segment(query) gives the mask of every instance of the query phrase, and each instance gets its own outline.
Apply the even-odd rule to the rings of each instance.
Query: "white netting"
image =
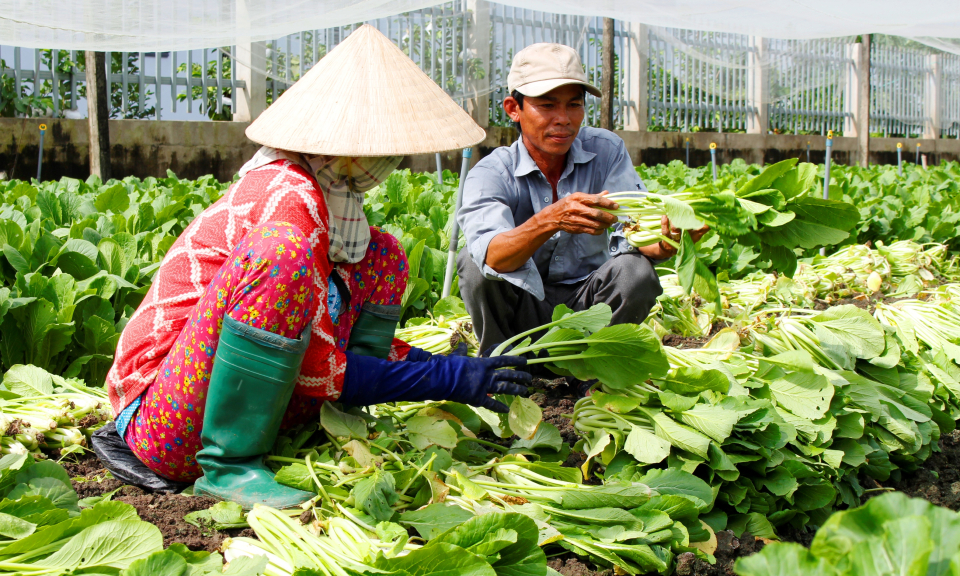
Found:
[[[111,86],[119,106],[113,117],[171,119],[200,118],[231,120],[235,91],[245,90],[244,78],[233,71],[250,68],[265,77],[268,104],[364,21],[381,30],[484,126],[510,125],[500,105],[506,95],[506,77],[514,53],[533,42],[560,42],[578,49],[591,82],[600,83],[602,19],[590,14],[615,16],[614,124],[624,129],[754,131],[760,126],[777,133],[806,134],[847,133],[856,117],[858,32],[872,32],[871,133],[911,136],[938,130],[945,137],[960,137],[960,19],[949,20],[955,2],[934,2],[906,11],[891,2],[834,1],[787,5],[782,2],[735,3],[730,0],[698,1],[665,5],[641,1],[586,3],[570,0],[489,2],[482,0],[389,0],[346,3],[326,1],[268,3],[257,0],[166,0],[162,3],[127,0],[78,0],[54,6],[46,1],[0,0],[0,74],[13,81],[16,94],[39,97],[47,115],[82,115],[85,108],[76,86],[83,83],[82,48],[121,50],[111,54]],[[266,54],[253,62],[248,51],[236,46],[264,40]],[[588,99],[587,124],[599,123],[599,100]]]
[[[364,0],[349,2],[339,0],[73,0],[0,0],[0,44],[36,48],[56,46],[66,49],[145,51],[217,47],[235,44],[239,37],[265,41],[306,29],[339,26],[397,14],[434,5],[435,0]],[[601,0],[593,3],[580,0],[512,0],[508,4],[529,9],[583,16],[601,16],[665,27],[716,31],[774,38],[819,38],[876,33],[918,38],[943,50],[956,51],[959,45],[949,40],[960,38],[960,17],[956,0],[932,0],[920,3],[907,3],[897,0],[811,0],[790,2],[769,0],[694,0],[667,2],[648,0]]]

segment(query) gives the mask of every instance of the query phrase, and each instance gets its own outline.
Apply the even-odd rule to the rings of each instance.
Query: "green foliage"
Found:
[[[924,169],[912,164],[905,164],[903,177],[898,176],[896,166],[875,166],[867,169],[838,166],[831,169],[830,197],[838,199],[857,207],[861,219],[856,229],[857,241],[889,244],[897,240],[911,240],[922,244],[931,242],[946,243],[951,250],[960,249],[960,162],[944,162],[938,167]]]
[[[808,550],[797,544],[776,544],[766,547],[756,555],[739,559],[736,564],[736,572],[742,576],[831,576],[904,575],[917,576],[957,574],[960,567],[960,514],[899,493],[890,493],[872,499],[862,507],[835,513],[821,526]]]
[[[443,186],[438,183],[436,173],[412,173],[408,170],[395,171],[384,183],[366,195],[364,210],[370,225],[380,226],[400,240],[408,257],[410,267],[407,288],[402,300],[403,312],[401,325],[411,318],[425,316],[440,299],[453,221],[451,217],[455,206],[458,176],[448,171],[443,171]],[[459,292],[455,277],[452,294],[456,296]]]
[[[93,177],[84,182],[64,177],[61,181],[30,184],[16,180],[0,183],[0,241],[4,255],[0,260],[0,363],[6,370],[17,364],[30,364],[57,374],[85,379],[90,385],[103,383],[121,331],[143,298],[162,257],[194,216],[220,197],[226,186],[208,177],[193,181],[180,180],[171,173],[165,178],[111,180],[104,185]]]
[[[60,465],[50,461],[36,461],[30,454],[8,454],[0,458],[0,544],[0,571],[8,573],[52,574],[73,573],[108,573],[135,576],[147,574],[198,574],[219,573],[223,567],[219,555],[191,552],[181,545],[176,545],[166,552],[162,552],[162,536],[156,527],[138,519],[134,508],[127,504],[104,500],[81,510],[78,506],[78,498],[67,473]]]

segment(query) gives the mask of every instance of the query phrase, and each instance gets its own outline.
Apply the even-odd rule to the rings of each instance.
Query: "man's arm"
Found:
[[[578,192],[570,195],[543,209],[521,225],[497,235],[490,241],[486,255],[486,264],[499,273],[505,273],[515,271],[528,261],[539,248],[556,233],[562,231],[574,234],[584,233],[601,236],[618,219],[611,214],[598,208],[617,209],[618,204],[606,198],[605,194],[586,194]]]

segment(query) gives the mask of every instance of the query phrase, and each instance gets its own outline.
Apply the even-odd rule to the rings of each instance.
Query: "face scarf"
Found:
[[[390,175],[403,157],[349,157],[315,156],[307,159],[324,194],[330,218],[329,227],[330,246],[329,257],[331,261],[357,263],[365,256],[370,240],[369,224],[363,211],[364,193],[376,187]]]
[[[329,215],[329,231],[330,245],[327,258],[335,262],[357,263],[364,257],[370,241],[369,225],[363,211],[364,193],[374,188],[384,181],[400,162],[403,157],[361,157],[313,156],[263,147],[240,170],[240,177],[252,170],[280,159],[287,159],[313,172],[324,195]]]

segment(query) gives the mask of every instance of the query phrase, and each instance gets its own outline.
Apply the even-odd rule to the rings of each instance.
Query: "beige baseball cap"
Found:
[[[601,97],[601,91],[589,83],[578,54],[573,48],[562,44],[548,43],[537,43],[524,48],[515,55],[508,77],[508,89],[511,93],[515,90],[526,96],[537,97],[563,85],[574,84],[582,85],[590,93],[597,97]]]

